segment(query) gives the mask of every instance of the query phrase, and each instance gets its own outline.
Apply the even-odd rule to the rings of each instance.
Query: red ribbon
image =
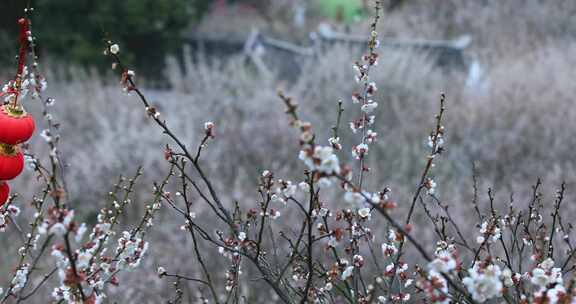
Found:
[[[17,21],[20,27],[20,34],[19,38],[20,42],[20,47],[18,57],[18,67],[16,77],[15,89],[16,89],[14,102],[13,106],[17,106],[18,97],[22,80],[23,72],[25,64],[26,54],[29,42],[29,20],[25,18],[22,18]]]

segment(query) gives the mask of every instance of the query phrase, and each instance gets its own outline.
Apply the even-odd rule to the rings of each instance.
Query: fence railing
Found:
[[[310,43],[306,46],[299,45],[291,42],[271,37],[263,33],[258,28],[253,28],[245,40],[234,40],[222,38],[209,38],[191,37],[187,39],[187,43],[198,49],[203,49],[207,55],[224,56],[242,53],[263,73],[271,72],[264,55],[272,53],[275,55],[270,57],[279,59],[290,70],[282,72],[298,74],[298,64],[303,58],[317,56],[325,48],[335,44],[357,45],[361,47],[366,46],[366,37],[352,34],[339,32],[327,25],[321,25],[316,32],[310,33]],[[434,60],[437,65],[445,68],[454,69],[468,70],[470,63],[466,56],[465,51],[473,39],[468,35],[464,35],[452,40],[417,40],[381,39],[380,44],[382,48],[392,48],[418,52],[424,52]],[[273,64],[275,68],[280,65]]]

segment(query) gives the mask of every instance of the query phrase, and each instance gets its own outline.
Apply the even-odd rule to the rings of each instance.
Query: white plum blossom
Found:
[[[338,137],[330,137],[328,140],[328,141],[332,147],[336,150],[341,150],[342,148],[342,146],[340,142],[340,138]]]
[[[84,235],[87,230],[87,227],[85,223],[82,223],[78,229],[77,229],[75,237],[75,241],[79,243],[82,239]]]
[[[27,281],[28,271],[29,271],[28,266],[27,264],[23,264],[16,272],[16,273],[11,282],[12,290],[13,293],[17,292],[24,287]]]
[[[167,273],[165,268],[160,266],[160,267],[157,268],[157,274],[160,276],[162,276],[166,274]]]
[[[296,193],[298,188],[297,186],[292,184],[289,181],[288,184],[284,190],[283,189],[283,194],[287,197],[293,197]]]
[[[214,128],[215,130],[215,125],[213,122],[209,121],[204,123],[204,127],[205,135],[208,137],[214,138],[214,133],[215,135]]]
[[[405,272],[408,270],[408,265],[409,264],[400,262],[400,265],[397,267],[396,272],[398,274]]]
[[[385,270],[388,274],[389,273],[393,272],[395,265],[394,263],[392,263],[388,264],[385,268]]]
[[[358,254],[357,254],[353,256],[353,265],[358,268],[359,268],[363,267],[364,263],[364,257]]]
[[[245,232],[240,232],[238,235],[238,240],[242,241],[246,240],[247,235],[246,234]]]
[[[71,296],[70,288],[65,285],[63,285],[59,287],[54,289],[52,293],[52,297],[57,301],[63,301],[70,302],[73,300]]]
[[[303,181],[298,184],[298,188],[302,191],[304,192],[308,192],[310,189],[310,187],[308,183]]]
[[[368,103],[365,104],[361,106],[361,109],[364,113],[369,114],[373,112],[378,106],[378,103],[371,100],[369,100]]]
[[[389,257],[395,255],[398,251],[397,247],[393,244],[391,244],[383,243],[381,246],[382,251],[384,256]]]
[[[281,213],[277,210],[275,210],[271,209],[269,213],[270,218],[273,220],[274,220],[278,219],[281,215]]]
[[[348,266],[343,272],[341,276],[341,280],[345,281],[346,280],[350,277],[352,276],[354,270],[354,266]]]
[[[479,244],[483,244],[485,242],[485,238],[483,236],[479,236],[476,238],[476,242]]]
[[[320,208],[319,212],[318,213],[319,216],[324,217],[331,216],[331,214],[329,210],[330,209],[324,208]]]
[[[560,268],[554,267],[554,262],[550,257],[542,262],[535,268],[531,271],[531,283],[540,289],[546,289],[548,285],[553,284],[562,284],[563,282],[562,273]]]
[[[399,234],[393,229],[389,229],[388,234],[388,240],[392,242],[395,242],[399,240],[398,238]]]
[[[490,264],[484,267],[479,266],[479,262],[472,268],[468,269],[468,277],[465,277],[462,281],[474,300],[482,303],[490,299],[501,296],[503,285],[500,278],[501,272],[500,267],[494,264]]]
[[[501,275],[504,286],[509,287],[510,287],[513,285],[514,285],[513,275],[512,271],[508,268],[504,268],[506,269],[502,270],[502,275]]]
[[[553,288],[549,289],[546,293],[546,297],[548,298],[550,304],[562,303],[566,303],[564,301],[560,302],[560,300],[567,294],[566,289],[563,285],[559,284],[558,284]],[[573,297],[571,303],[575,303],[575,299]]]
[[[490,243],[493,243],[497,241],[501,238],[501,229],[495,224],[490,224],[490,223],[486,221],[482,223],[480,231],[481,235],[477,237],[476,241],[479,245],[487,241]]]
[[[24,160],[26,167],[27,170],[32,171],[36,170],[38,164],[36,159],[28,155],[24,155]]]
[[[214,123],[210,121],[206,122],[204,124],[204,129],[207,131],[213,128],[214,128]]]
[[[76,261],[76,265],[77,269],[81,270],[85,270],[86,269],[90,266],[90,262],[93,256],[91,250],[81,250],[78,255]]]
[[[427,292],[427,296],[431,303],[438,304],[447,304],[452,303],[450,299],[447,295],[449,294],[448,285],[446,279],[442,275],[442,274],[431,269],[428,273],[428,282],[419,285],[426,285],[421,287]]]
[[[330,236],[327,243],[329,247],[334,248],[337,246],[338,242],[336,238],[332,236]]]
[[[270,201],[274,203],[279,203],[286,204],[286,202],[280,195],[276,194],[272,194],[270,197]]]
[[[118,246],[116,251],[119,255],[118,269],[122,269],[126,266],[132,269],[140,265],[141,259],[146,252],[148,248],[148,242],[145,241],[137,235],[133,236],[128,231],[124,231],[122,237],[118,239]]]
[[[45,129],[40,132],[40,136],[48,143],[52,142],[52,136],[50,130],[46,129]]]
[[[63,270],[65,270],[69,265],[69,261],[68,259],[61,250],[57,249],[54,249],[51,254],[54,258],[55,256],[57,268],[62,271]]]
[[[436,257],[433,261],[429,263],[429,267],[431,271],[434,271],[440,273],[448,273],[457,268],[457,262],[453,255],[447,250],[441,250],[436,253]]]
[[[329,174],[338,174],[340,171],[340,167],[338,158],[333,152],[333,148],[325,146],[316,146],[311,154],[309,150],[301,150],[299,157],[306,165],[310,170],[314,171],[318,171],[322,173]]]
[[[367,130],[366,135],[366,141],[369,143],[371,143],[375,142],[378,134],[372,130]]]
[[[427,191],[427,194],[432,195],[434,195],[436,192],[437,185],[435,181],[433,179],[429,178],[425,181],[424,185]]]
[[[356,92],[352,94],[352,100],[353,104],[357,104],[361,102],[362,99],[363,101],[363,97],[359,94],[361,93]]]
[[[272,172],[268,170],[264,170],[261,175],[262,177],[267,178],[272,176]]]
[[[115,55],[119,53],[120,49],[119,45],[118,44],[114,44],[109,47],[110,53],[114,54]]]
[[[0,213],[0,232],[4,232],[6,231],[7,223],[6,219],[6,215],[2,213]]]
[[[369,148],[367,144],[366,144],[363,143],[356,146],[352,149],[352,154],[355,159],[359,159],[363,158],[367,153],[368,155]]]
[[[344,198],[346,202],[353,204],[360,204],[366,201],[364,197],[361,193],[354,191],[348,191],[344,194]]]
[[[366,219],[370,219],[371,214],[370,213],[371,209],[366,207],[367,208],[362,208],[358,210],[358,214],[361,218]]]
[[[319,189],[325,189],[331,187],[333,183],[333,181],[332,179],[325,177],[323,177],[318,180],[317,185]]]
[[[20,209],[13,205],[9,205],[6,209],[0,209],[0,232],[5,232],[9,222],[10,221],[6,219],[9,219],[15,217],[20,213]]]
[[[370,97],[374,95],[377,90],[378,90],[376,85],[375,82],[369,82],[366,89],[367,96]]]
[[[65,233],[66,235],[67,230],[66,226],[62,223],[56,223],[49,228],[48,233],[49,234],[53,234],[59,236],[63,236]]]

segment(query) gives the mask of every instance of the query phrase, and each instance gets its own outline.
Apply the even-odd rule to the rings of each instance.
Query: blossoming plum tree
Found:
[[[55,100],[49,98],[43,103],[45,129],[40,133],[52,151],[46,161],[25,150],[26,158],[45,189],[31,203],[36,212],[27,231],[8,285],[3,291],[1,303],[23,302],[33,298],[41,287],[56,282],[51,288],[53,299],[59,303],[107,303],[107,287],[121,284],[118,274],[139,266],[151,245],[146,237],[160,209],[171,209],[182,221],[181,229],[193,242],[193,261],[199,275],[182,274],[179,265],[161,265],[155,272],[161,279],[174,280],[175,294],[170,303],[182,303],[184,284],[197,284],[198,300],[207,303],[414,303],[576,303],[576,292],[573,271],[576,267],[571,225],[562,217],[565,185],[558,190],[551,212],[547,217],[539,181],[532,187],[532,198],[526,209],[517,209],[511,201],[503,213],[498,207],[492,190],[488,190],[488,206],[481,205],[475,185],[470,211],[477,222],[478,235],[465,235],[450,212],[450,205],[439,197],[439,187],[433,177],[435,163],[445,150],[446,131],[443,125],[447,99],[442,93],[432,129],[424,141],[429,145],[423,168],[411,198],[395,198],[390,187],[368,188],[371,169],[367,163],[371,146],[377,139],[377,85],[369,77],[378,64],[378,34],[376,30],[380,15],[381,1],[375,1],[375,15],[368,38],[366,54],[353,64],[358,90],[351,93],[351,102],[338,101],[334,127],[328,140],[315,132],[313,124],[304,120],[294,99],[280,91],[278,96],[285,106],[289,126],[295,130],[295,144],[299,145],[300,179],[292,180],[276,176],[274,172],[265,169],[258,177],[257,202],[228,202],[213,184],[218,172],[207,172],[202,161],[203,154],[217,137],[217,125],[206,121],[198,144],[194,150],[178,136],[136,83],[136,73],[123,64],[121,46],[111,41],[107,42],[106,51],[119,75],[123,91],[138,98],[147,116],[173,143],[163,148],[167,165],[166,178],[155,184],[144,214],[138,222],[121,224],[122,215],[132,204],[135,182],[142,173],[139,168],[133,178],[120,178],[109,194],[110,202],[99,211],[95,226],[77,222],[62,177],[58,130],[49,111]],[[16,93],[28,89],[32,97],[41,100],[45,85],[34,60],[22,87],[16,86]],[[12,219],[18,215],[17,196],[12,194],[0,211],[0,230],[17,228]],[[350,145],[340,140],[342,114],[345,108],[356,116],[347,124],[356,141]],[[431,229],[437,245],[430,251],[419,237],[419,229]],[[205,204],[212,219],[212,226],[206,226],[197,217],[197,204]],[[267,286],[274,297],[248,295],[247,288]],[[420,213],[430,221],[427,228],[414,226],[415,213]],[[208,267],[207,259],[219,259],[219,273]],[[37,266],[42,259],[50,259],[51,268],[47,272]],[[30,46],[25,48],[35,60],[33,36],[28,29]],[[281,220],[289,215],[296,219],[287,224]],[[174,193],[167,191],[168,184],[179,189]],[[6,185],[2,183],[2,195],[7,196]],[[127,224],[132,228],[122,229]]]

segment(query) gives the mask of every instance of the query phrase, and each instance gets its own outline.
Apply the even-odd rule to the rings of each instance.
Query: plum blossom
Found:
[[[209,121],[204,123],[204,130],[207,137],[214,138],[214,133],[215,125],[213,122]]]
[[[370,213],[371,209],[366,207],[367,208],[362,208],[358,210],[358,214],[361,218],[366,219],[370,219],[371,214]]]
[[[430,269],[435,272],[442,273],[448,273],[456,269],[458,264],[453,254],[447,250],[442,250],[436,253],[436,257],[429,265]]]
[[[360,193],[355,191],[348,191],[344,194],[344,198],[346,202],[353,204],[361,204],[366,201],[365,200],[364,196]]]
[[[441,273],[437,272],[434,270],[430,270],[426,279],[421,281],[417,283],[417,286],[426,293],[426,297],[429,299],[430,303],[441,304],[447,304],[452,302],[448,296],[448,285],[446,280]]]
[[[25,285],[27,281],[28,273],[29,269],[27,264],[25,264],[16,271],[16,275],[14,277],[11,282],[12,288],[12,292],[16,292],[23,288]]]
[[[501,229],[495,224],[497,223],[490,223],[486,221],[482,223],[480,231],[481,235],[477,237],[476,243],[481,244],[485,242],[493,243],[497,241],[501,238]]]
[[[310,185],[308,183],[304,182],[300,182],[298,185],[298,188],[303,192],[308,192],[310,189]]]
[[[562,285],[561,284],[557,284],[554,288],[549,289],[546,293],[546,296],[549,302],[549,303],[553,304],[558,303],[564,303],[564,302],[560,300],[564,300],[567,294],[566,288]],[[572,303],[574,303],[574,297],[571,302]]]
[[[338,158],[333,152],[333,148],[325,146],[315,146],[312,152],[311,149],[306,149],[301,151],[299,157],[306,165],[310,170],[314,171],[318,171],[329,175],[332,174],[338,174],[340,171],[340,167]]]
[[[123,235],[118,241],[118,246],[116,251],[119,255],[118,269],[121,269],[127,266],[130,268],[134,268],[139,265],[143,256],[146,252],[148,248],[148,242],[144,241],[141,237],[137,235],[133,236],[128,231],[124,231],[122,235]]]
[[[468,276],[463,279],[462,281],[472,296],[473,299],[481,303],[485,302],[490,299],[501,296],[503,285],[501,279],[500,280],[501,271],[499,266],[492,264],[487,265],[483,267],[478,263],[472,268],[468,269]]]
[[[378,134],[372,130],[367,130],[366,135],[366,141],[369,143],[371,143],[375,142]]]
[[[393,244],[391,244],[383,243],[381,246],[382,251],[384,256],[389,257],[395,255],[398,251],[397,247]]]
[[[369,82],[366,89],[367,96],[370,97],[374,95],[377,90],[378,90],[376,85],[375,82]]]
[[[341,276],[341,279],[344,281],[351,277],[353,273],[354,270],[354,266],[348,266],[343,272]]]
[[[554,267],[554,262],[550,257],[542,262],[535,268],[531,271],[531,283],[540,289],[546,289],[548,285],[553,284],[562,284],[563,282],[562,273],[560,268]]]
[[[365,104],[361,106],[361,109],[364,113],[369,114],[373,112],[378,106],[378,103],[371,100],[369,100],[368,103]]]
[[[336,150],[341,150],[342,148],[342,146],[340,142],[340,138],[338,137],[330,137],[328,140],[328,141],[332,147],[333,148]]]
[[[363,143],[356,146],[352,149],[352,154],[355,159],[362,159],[368,152],[369,148],[367,144],[366,144]]]
[[[119,45],[118,44],[114,44],[109,47],[110,53],[114,54],[115,55],[119,53],[120,49]]]
[[[424,186],[426,189],[428,194],[430,195],[434,195],[436,192],[437,185],[435,181],[433,179],[429,178],[425,181]]]

